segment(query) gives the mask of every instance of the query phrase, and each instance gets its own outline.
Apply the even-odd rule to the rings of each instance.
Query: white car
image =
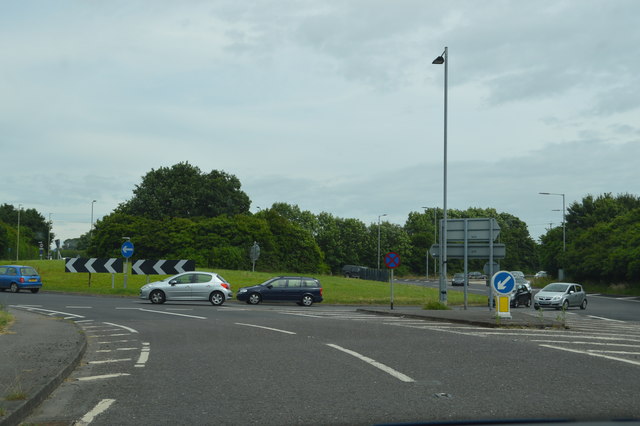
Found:
[[[213,306],[220,306],[227,300],[231,299],[233,295],[230,284],[222,277],[218,274],[213,272],[199,272],[194,271],[183,273],[141,286],[139,298],[149,300],[155,304],[161,304],[167,301],[199,301],[208,300]]]

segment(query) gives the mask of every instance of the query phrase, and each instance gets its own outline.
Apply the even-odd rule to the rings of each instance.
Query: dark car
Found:
[[[523,305],[527,307],[531,307],[532,297],[532,293],[525,284],[518,284],[510,296],[510,306],[516,308],[521,305]]]
[[[4,291],[9,288],[11,292],[16,293],[23,289],[27,289],[36,294],[42,286],[41,277],[33,267],[21,265],[0,265],[0,291]]]
[[[342,271],[343,275],[348,278],[361,278],[364,272],[367,268],[368,267],[353,265],[347,265],[343,266]]]
[[[240,301],[245,301],[249,304],[257,304],[263,301],[291,301],[303,306],[310,306],[314,303],[322,302],[323,298],[322,294],[323,290],[319,281],[315,278],[305,277],[282,276],[270,279],[261,284],[250,287],[244,287],[239,289],[236,298]]]
[[[451,281],[452,286],[463,286],[465,282],[465,278],[464,273],[457,273],[453,275],[452,282]]]
[[[487,279],[486,275],[483,274],[477,271],[473,271],[468,273],[468,277],[471,281],[471,279],[476,280],[485,280]]]

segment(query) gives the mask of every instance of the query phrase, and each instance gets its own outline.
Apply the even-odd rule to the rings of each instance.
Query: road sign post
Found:
[[[390,300],[390,309],[393,310],[394,300],[394,269],[400,265],[400,256],[394,252],[390,252],[385,255],[385,263],[388,268],[391,269],[390,280],[390,287],[391,291]]]
[[[125,258],[124,271],[123,269],[124,275],[124,287],[126,290],[127,286],[128,259],[134,254],[134,246],[129,237],[122,237],[127,241],[124,241],[121,247],[121,255]]]
[[[497,316],[500,318],[504,318],[511,319],[512,317],[510,313],[510,296],[515,288],[515,278],[509,271],[499,271],[494,274],[491,279],[491,287],[497,297],[497,301],[496,305],[497,311]]]

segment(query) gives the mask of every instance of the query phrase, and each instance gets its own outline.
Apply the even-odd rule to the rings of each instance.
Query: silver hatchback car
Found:
[[[534,296],[534,307],[536,310],[544,307],[549,307],[565,310],[572,306],[578,306],[582,309],[586,309],[587,305],[587,297],[582,285],[573,283],[551,283],[545,287]]]
[[[155,304],[161,304],[167,301],[201,301],[208,300],[213,306],[220,306],[227,300],[233,297],[230,284],[222,277],[219,274],[211,272],[198,272],[194,271],[180,274],[166,278],[163,280],[147,284],[141,287],[140,291],[139,298],[149,300]]]

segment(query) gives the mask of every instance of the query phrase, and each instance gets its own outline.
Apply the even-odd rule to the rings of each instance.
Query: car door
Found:
[[[291,278],[287,280],[287,286],[285,292],[286,296],[286,300],[295,301],[301,300],[302,296],[304,290],[302,280],[298,278]]]
[[[191,298],[191,287],[192,277],[193,273],[186,273],[175,277],[170,281],[170,285],[167,289],[167,298],[175,300],[187,300]]]
[[[262,292],[262,296],[263,300],[286,300],[286,295],[287,279],[275,279],[268,284]]]
[[[213,287],[211,275],[207,274],[199,273],[191,274],[191,297],[195,300],[207,300],[211,291]]]
[[[10,283],[6,274],[7,274],[7,267],[1,265],[0,270],[0,288],[4,289],[9,288]]]

